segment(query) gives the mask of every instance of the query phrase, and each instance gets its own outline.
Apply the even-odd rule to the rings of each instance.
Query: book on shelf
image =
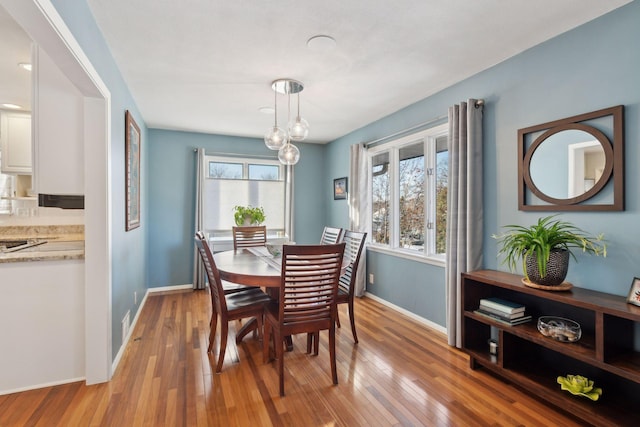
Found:
[[[516,319],[510,320],[506,320],[497,315],[491,313],[485,312],[479,309],[474,311],[474,313],[497,322],[508,326],[512,326],[522,324],[531,321],[532,317],[531,315],[524,316]]]
[[[495,309],[491,307],[480,305],[479,310],[483,311],[488,313],[497,315],[509,321],[515,319],[523,317],[525,315],[525,311],[520,311],[513,313],[507,313],[503,311]]]
[[[502,312],[510,314],[520,312],[524,312],[525,308],[524,305],[496,297],[492,297],[488,298],[484,298],[480,300],[480,306],[493,308]]]

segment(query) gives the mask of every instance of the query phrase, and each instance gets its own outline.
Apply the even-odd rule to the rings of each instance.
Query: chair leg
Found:
[[[311,354],[311,350],[313,341],[313,337],[312,333],[307,333],[307,348],[306,352]]]
[[[342,327],[341,326],[339,317],[339,313],[337,309],[336,311],[336,323],[338,328]]]
[[[354,302],[352,298],[349,302],[348,307],[352,333],[354,340],[354,341],[357,345],[358,341],[355,324]]]
[[[269,321],[265,321],[264,327],[263,340],[263,363],[267,363],[271,360],[270,355],[271,328],[271,324]]]
[[[332,324],[329,330],[329,349],[331,366],[331,370],[333,382],[334,386],[338,384],[336,361],[335,337],[335,324]]]
[[[228,334],[228,322],[222,322],[221,324],[220,347],[218,359],[217,363],[216,372],[217,373],[221,372],[224,361],[224,358],[226,349]]]
[[[316,357],[319,353],[319,331],[317,331],[313,333],[314,343],[314,354]]]
[[[279,390],[280,396],[285,396],[284,385],[284,347],[283,338],[278,330],[274,335],[274,344],[276,351],[276,356],[278,365],[279,385]]]
[[[209,344],[207,352],[209,353],[212,352],[217,326],[217,314],[214,312],[212,315],[210,322],[210,329]]]

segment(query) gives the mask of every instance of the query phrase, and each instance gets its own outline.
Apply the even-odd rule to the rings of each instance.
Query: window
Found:
[[[400,252],[444,260],[446,248],[446,225],[448,174],[447,123],[418,133],[370,148],[369,153],[371,200],[370,199],[371,236],[374,246]]]
[[[206,156],[205,205],[205,229],[214,235],[220,237],[226,237],[231,236],[231,228],[235,225],[233,213],[233,208],[237,205],[264,207],[266,219],[265,224],[270,235],[281,236],[290,236],[290,182],[288,169],[277,160],[212,156]]]

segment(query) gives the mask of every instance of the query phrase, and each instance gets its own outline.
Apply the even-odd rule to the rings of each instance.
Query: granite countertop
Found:
[[[79,259],[84,259],[84,225],[9,225],[0,227],[0,240],[27,240],[34,242],[43,243],[13,252],[0,252],[0,263]]]

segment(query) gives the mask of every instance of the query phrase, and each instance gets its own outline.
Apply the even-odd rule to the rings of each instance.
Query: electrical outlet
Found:
[[[134,291],[134,305],[137,305],[138,304],[137,299],[137,291]]]
[[[369,275],[369,282],[370,284],[374,284],[374,275],[375,274],[371,273]]]

